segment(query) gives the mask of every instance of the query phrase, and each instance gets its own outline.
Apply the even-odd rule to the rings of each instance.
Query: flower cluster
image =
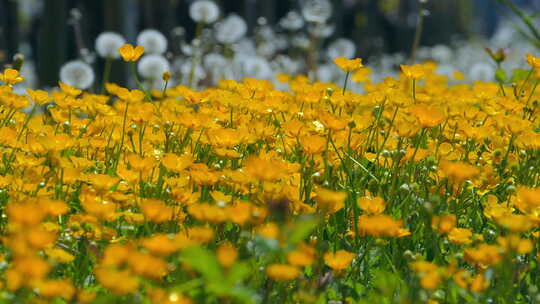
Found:
[[[19,69],[7,68],[0,75],[0,302],[23,303],[392,303],[533,303],[538,300],[540,216],[540,113],[540,58],[531,53],[521,58],[526,73],[515,72],[511,82],[500,75],[496,81],[459,82],[441,74],[435,62],[400,66],[400,74],[375,82],[347,40],[336,40],[326,62],[343,75],[344,84],[315,80],[291,70],[276,74],[265,59],[241,59],[242,69],[258,74],[260,78],[224,78],[219,62],[235,60],[246,33],[245,22],[236,14],[220,19],[219,9],[213,1],[197,0],[188,13],[199,24],[200,36],[183,48],[190,58],[183,67],[185,79],[179,81],[174,66],[164,55],[169,43],[157,30],[143,30],[134,46],[115,33],[102,34],[96,41],[97,52],[109,62],[121,58],[132,70],[137,88],[105,81],[101,93],[91,90],[95,75],[86,61],[67,62],[60,74],[61,81],[54,91],[19,89],[26,82]],[[309,34],[324,37],[332,11],[329,0],[307,0],[301,13],[291,12],[279,25],[292,32],[308,24]],[[200,65],[210,58],[217,84],[201,89]],[[209,40],[233,55],[206,54]],[[256,33],[269,39],[278,35],[262,23]],[[279,43],[252,48],[274,56]],[[492,60],[504,62],[503,53],[490,52]],[[355,84],[363,86],[362,93],[346,88]],[[205,39],[209,29],[215,40]]]

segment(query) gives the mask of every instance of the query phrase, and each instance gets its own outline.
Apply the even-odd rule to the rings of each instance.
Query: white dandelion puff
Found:
[[[327,0],[305,0],[302,9],[302,13],[306,21],[316,23],[324,23],[331,17],[332,13],[332,4]]]
[[[287,30],[291,31],[295,31],[301,29],[304,25],[304,20],[303,20],[301,15],[296,11],[289,11],[286,16],[281,19],[280,18],[279,24],[281,27]]]
[[[95,42],[95,48],[100,57],[107,58],[115,58],[113,59],[119,58],[120,54],[118,53],[118,49],[124,45],[126,41],[120,34],[113,32],[102,32],[97,38]]]
[[[143,46],[146,54],[163,54],[167,49],[167,40],[165,36],[160,32],[156,30],[152,29],[147,29],[141,32],[140,32],[137,38],[137,44]]]
[[[243,38],[247,31],[247,25],[243,18],[235,14],[231,14],[226,18],[220,22],[216,25],[215,30],[216,39],[220,42],[224,44],[231,44],[236,42]]]
[[[201,22],[206,24],[210,24],[215,22],[218,18],[220,13],[219,8],[213,1],[207,0],[198,0],[191,4],[189,10],[189,14],[192,19],[196,22]]]
[[[272,69],[271,69],[270,65],[267,60],[259,56],[250,56],[243,59],[243,64],[244,76],[258,79],[267,80],[271,79],[273,75]]]
[[[468,74],[471,80],[490,81],[492,81],[495,73],[495,69],[491,64],[484,62],[478,62],[474,64],[471,67]]]
[[[86,89],[90,87],[93,83],[95,78],[94,72],[90,66],[86,63],[82,61],[78,60],[74,60],[66,63],[61,67],[60,72],[60,78],[62,82],[79,89]]]
[[[138,67],[138,72],[143,78],[148,79],[161,79],[163,74],[170,71],[170,65],[167,59],[161,55],[149,54],[151,55],[144,55],[138,63],[137,69]]]
[[[351,40],[343,38],[340,38],[336,40],[331,44],[330,45],[327,50],[327,54],[330,59],[333,59],[339,57],[352,58],[354,57],[356,52],[356,48],[355,44]]]

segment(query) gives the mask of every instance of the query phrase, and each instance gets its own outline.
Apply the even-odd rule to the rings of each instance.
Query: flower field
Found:
[[[1,231],[1,301],[8,303],[499,303],[534,303],[538,300],[539,258],[538,242],[540,217],[538,105],[537,78],[540,59],[528,54],[529,73],[512,86],[488,82],[448,85],[448,78],[435,74],[435,64],[402,65],[399,78],[387,78],[378,84],[367,81],[361,59],[336,58],[335,63],[347,78],[364,80],[365,93],[352,93],[343,85],[310,81],[305,76],[278,75],[286,90],[278,90],[268,81],[248,78],[240,82],[224,80],[217,86],[197,91],[181,85],[167,88],[168,74],[163,74],[163,90],[130,89],[108,82],[104,94],[89,93],[60,82],[60,91],[29,90],[19,95],[13,90],[23,79],[15,69],[6,69],[0,77],[0,142],[2,146],[0,171]],[[125,44],[119,51],[127,64],[135,64],[145,49]],[[29,115],[18,111],[34,103]],[[35,109],[49,103],[43,115]]]
[[[140,31],[133,16],[154,5],[141,7],[124,0],[102,18],[99,3],[80,1],[81,8],[95,6],[95,12],[71,8],[69,22],[77,54],[58,66],[58,83],[52,84],[42,69],[53,42],[32,50],[30,41],[16,45],[18,53],[0,69],[0,303],[106,304],[111,303],[158,304],[226,303],[407,304],[540,303],[540,56],[536,58],[540,45],[537,17],[506,0],[500,0],[519,18],[506,20],[490,39],[422,46],[422,29],[431,26],[430,9],[437,13],[442,2],[419,0],[402,31],[412,28],[410,59],[399,53],[357,58],[361,52],[399,41],[375,41],[369,46],[333,33],[348,31],[344,13],[369,2],[313,0],[300,1],[278,21],[224,10],[224,1],[197,0],[183,3],[182,13],[193,22],[193,37],[180,24],[167,33],[149,26]],[[25,0],[20,37],[34,28],[33,18],[62,6]],[[107,30],[95,37],[93,49],[87,48],[86,36],[126,8],[125,35]],[[405,16],[400,0],[379,2],[388,24],[399,29],[398,16]],[[373,25],[361,12],[352,14],[357,31]],[[273,7],[246,0],[246,13]],[[171,0],[169,21],[177,18],[181,5]],[[4,23],[0,22],[0,64],[7,58],[3,52]],[[13,0],[0,3],[0,7],[16,12]],[[159,10],[145,13],[141,20],[160,15]],[[82,12],[101,21],[92,26]],[[521,26],[521,39],[509,25]],[[66,42],[66,35],[46,36]]]

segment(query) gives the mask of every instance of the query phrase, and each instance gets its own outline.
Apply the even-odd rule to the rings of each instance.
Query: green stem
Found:
[[[147,91],[143,86],[139,79],[136,67],[136,63],[134,61],[131,65],[132,69],[132,73],[136,83],[137,88],[143,92],[144,92],[145,96],[145,99],[148,101],[152,101],[152,99],[150,95]]]
[[[112,59],[111,57],[107,57],[105,61],[102,84],[100,93],[103,94],[105,91],[105,86],[106,84],[109,80],[112,63]]]
[[[192,59],[190,72],[189,77],[189,88],[193,88],[193,84],[196,67],[198,59],[197,53],[194,46]],[[195,40],[199,41],[204,27],[204,23],[200,22],[199,22],[196,27]]]
[[[346,75],[343,88],[342,95],[345,95],[346,89],[348,83],[348,79],[350,74],[350,72],[347,72]]]
[[[529,104],[530,101],[535,92],[536,89],[540,82],[540,79],[536,81],[534,86],[526,102],[525,108],[528,108]],[[533,117],[532,116],[534,112],[532,109],[531,112],[529,119]],[[524,114],[525,116],[525,111]]]
[[[413,79],[412,82],[412,88],[413,102],[416,103],[416,79]]]
[[[415,34],[411,51],[411,55],[410,59],[412,65],[416,62],[416,56],[417,50],[420,44],[421,37],[423,29],[424,17],[424,6],[423,1],[419,1],[419,6],[418,17]]]
[[[510,8],[514,14],[516,14],[520,19],[526,26],[537,40],[540,40],[540,32],[537,30],[530,17],[528,16],[511,1],[507,0],[497,0],[500,2],[504,4]]]

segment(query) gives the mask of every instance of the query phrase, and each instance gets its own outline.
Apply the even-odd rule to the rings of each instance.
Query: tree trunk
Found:
[[[0,15],[0,63],[5,64],[11,62],[14,54],[18,52],[20,36],[19,37],[18,10],[18,5],[17,1],[9,0],[0,0],[0,12],[5,12]]]
[[[67,0],[55,0],[53,1],[44,1],[44,6],[43,15],[41,15],[38,41],[37,62],[37,68],[40,82],[40,86],[57,86],[59,69],[66,62],[67,56],[67,13]]]

